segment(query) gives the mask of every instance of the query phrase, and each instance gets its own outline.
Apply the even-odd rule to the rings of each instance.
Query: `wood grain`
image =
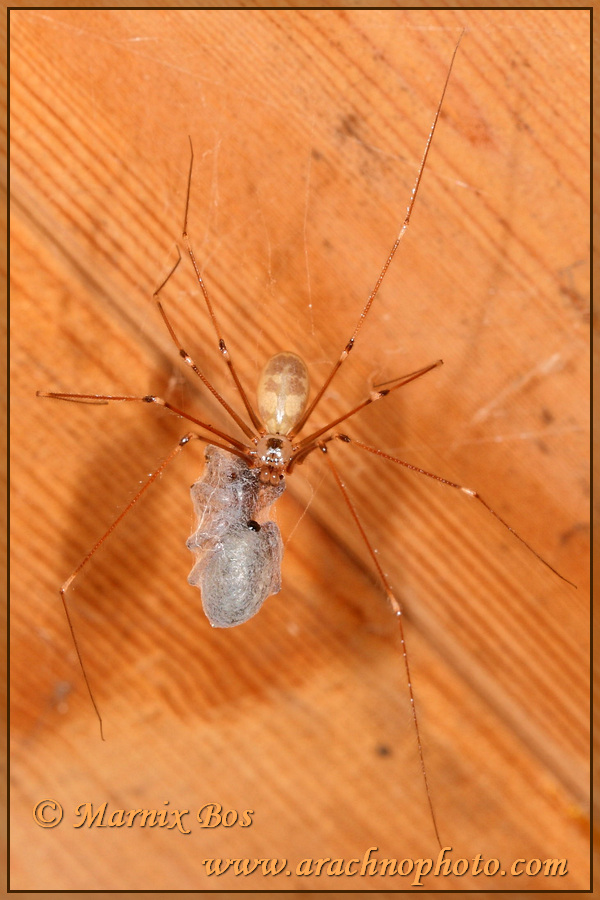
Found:
[[[132,404],[93,407],[36,399],[35,390],[163,394],[225,427],[224,416],[181,367],[150,297],[174,260],[182,223],[190,134],[196,151],[190,218],[191,237],[235,362],[251,390],[268,355],[284,348],[302,354],[317,385],[346,342],[401,223],[457,35],[466,28],[409,232],[352,354],[314,418],[315,425],[343,412],[379,383],[443,357],[445,366],[373,407],[347,425],[349,435],[476,490],[578,589],[561,582],[470,499],[352,447],[334,446],[335,461],[405,610],[408,650],[432,793],[443,841],[457,857],[568,859],[560,890],[588,888],[587,780],[588,776],[588,11],[122,11],[12,11],[12,582],[13,884],[20,890],[411,890],[410,877],[207,877],[202,859],[217,857],[355,858],[376,846],[378,858],[437,857],[421,779],[396,626],[355,528],[321,459],[309,459],[292,479],[277,512],[286,543],[282,589],[251,622],[235,630],[211,630],[186,579],[192,560],[184,544],[193,524],[188,490],[203,468],[198,447],[177,460],[102,548],[70,592],[74,622],[107,731],[102,744],[56,592],[60,585],[187,428],[168,413]],[[117,808],[197,809],[207,802],[256,811],[252,828],[202,829],[189,817],[191,836],[158,829],[74,829],[74,808],[87,801]],[[236,402],[189,264],[169,283],[163,299],[187,349],[232,402]],[[557,890],[557,879],[467,876],[425,879],[428,889]],[[66,817],[57,829],[37,828],[30,810],[45,796],[61,801]]]

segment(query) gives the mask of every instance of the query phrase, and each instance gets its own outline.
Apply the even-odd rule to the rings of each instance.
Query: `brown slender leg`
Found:
[[[150,476],[130,502],[86,555],[63,584],[59,592],[81,669],[88,692],[99,722],[101,739],[105,740],[103,730],[102,718],[91,687],[75,634],[66,600],[66,594],[72,583],[92,557],[149,487],[162,473],[170,463],[190,441],[196,439],[207,442],[206,438],[193,432],[189,432],[182,438],[154,472]]]
[[[398,623],[405,670],[406,674],[413,721],[416,735],[420,765],[433,826],[440,850],[442,847],[428,781],[415,703],[405,639],[401,607],[382,569],[375,552],[368,538],[354,506],[351,501],[346,488],[330,456],[324,442],[319,447],[325,454],[327,461],[355,523],[366,546],[380,578],[389,601]]]

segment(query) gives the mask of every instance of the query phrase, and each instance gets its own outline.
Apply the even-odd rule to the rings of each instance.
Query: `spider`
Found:
[[[324,426],[302,435],[312,414],[353,349],[401,241],[407,231],[462,35],[454,49],[402,225],[349,337],[329,373],[310,401],[309,373],[303,359],[290,351],[279,352],[267,361],[258,381],[256,408],[250,400],[238,376],[188,235],[188,218],[194,158],[191,142],[182,242],[192,264],[224,360],[246,415],[240,415],[216,389],[181,343],[159,297],[183,258],[179,248],[176,262],[152,296],[181,359],[190,368],[242,432],[242,440],[154,395],[130,396],[37,391],[39,397],[90,403],[135,402],[160,406],[194,425],[179,441],[61,586],[60,594],[84,678],[104,739],[103,725],[74,632],[65,595],[73,581],[146,490],[187,446],[198,440],[206,445],[204,474],[191,488],[198,527],[186,543],[197,559],[187,580],[200,588],[203,606],[209,620],[214,627],[234,627],[247,621],[258,612],[265,600],[280,589],[283,545],[277,524],[269,518],[269,509],[285,490],[286,478],[315,450],[323,454],[377,571],[387,597],[398,622],[403,659],[424,787],[437,842],[442,846],[429,787],[405,641],[401,606],[380,564],[327,446],[333,441],[352,443],[361,449],[463,492],[478,501],[539,559],[563,580],[568,581],[541,557],[476,491],[448,480],[352,438],[337,428],[362,410],[442,365],[441,359],[372,389],[363,401]]]

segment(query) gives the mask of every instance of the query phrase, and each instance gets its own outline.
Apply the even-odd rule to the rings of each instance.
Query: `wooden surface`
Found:
[[[356,858],[375,846],[378,859],[438,856],[419,771],[397,629],[364,548],[321,459],[310,458],[291,480],[276,512],[286,543],[282,589],[249,624],[230,630],[211,630],[186,579],[193,560],[184,545],[193,523],[188,490],[203,468],[201,447],[178,459],[97,554],[70,594],[77,635],[104,719],[107,741],[102,744],[59,601],[58,587],[188,427],[160,410],[129,404],[95,407],[39,400],[36,389],[164,395],[224,426],[225,420],[182,368],[150,298],[175,257],[181,226],[191,134],[196,153],[189,229],[232,354],[250,391],[267,356],[283,348],[302,354],[316,385],[347,340],[400,226],[458,33],[466,28],[410,229],[352,354],[313,421],[320,424],[363,398],[371,386],[443,357],[445,366],[359,415],[347,433],[477,491],[579,589],[562,583],[469,498],[342,444],[331,451],[405,611],[408,649],[433,800],[444,844],[455,858],[566,858],[569,872],[561,879],[455,876],[425,879],[428,889],[539,890],[588,888],[588,297],[588,12],[277,11],[35,11],[12,12],[12,750],[13,889],[411,890],[412,877],[207,877],[201,860],[216,857]],[[163,298],[187,349],[236,405],[190,266],[184,265]],[[72,828],[79,803],[118,809],[190,809],[188,837],[174,830]],[[201,829],[191,815],[206,802],[255,811],[251,828]],[[44,797],[60,801],[66,813],[58,828],[38,828],[31,810]]]

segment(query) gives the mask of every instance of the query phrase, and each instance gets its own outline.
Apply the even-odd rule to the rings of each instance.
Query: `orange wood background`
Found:
[[[378,857],[413,858],[437,854],[419,770],[396,626],[363,547],[321,459],[310,459],[291,480],[277,513],[286,541],[282,589],[251,622],[234,630],[211,630],[186,579],[193,560],[184,545],[193,523],[188,490],[203,468],[198,446],[176,461],[105,545],[71,592],[73,618],[108,736],[102,744],[57,595],[58,587],[187,428],[162,411],[133,404],[93,407],[35,399],[36,389],[165,395],[224,426],[223,417],[181,367],[150,298],[174,258],[182,220],[190,133],[196,153],[189,231],[243,383],[252,386],[268,355],[284,348],[303,354],[316,384],[342,348],[398,231],[458,33],[466,28],[410,229],[354,351],[313,421],[318,425],[361,399],[370,386],[443,357],[445,366],[357,417],[347,433],[475,489],[579,589],[560,582],[469,498],[341,444],[333,448],[336,461],[404,609],[410,660],[431,788],[443,840],[454,857],[567,858],[569,872],[559,883],[541,878],[429,878],[428,889],[584,890],[588,886],[588,11],[56,11],[12,12],[12,741],[12,888],[32,890],[411,890],[411,878],[207,878],[201,860],[212,857],[359,858],[375,845]],[[74,829],[74,807],[87,801],[117,808],[198,808],[208,802],[255,811],[253,827],[204,830],[188,816],[192,835],[154,829]],[[185,345],[229,398],[233,397],[189,264],[167,287],[164,301]],[[66,817],[55,830],[36,827],[31,810],[44,797],[61,801]]]

